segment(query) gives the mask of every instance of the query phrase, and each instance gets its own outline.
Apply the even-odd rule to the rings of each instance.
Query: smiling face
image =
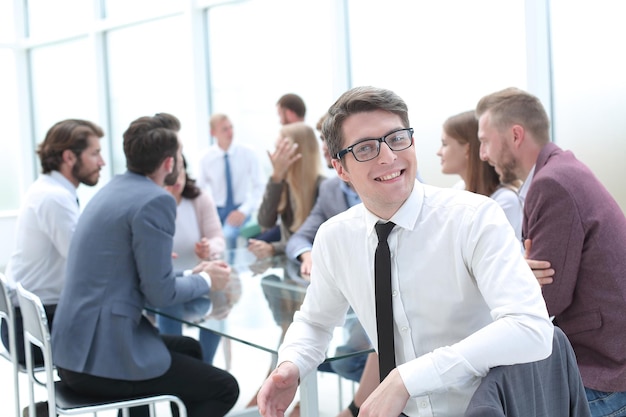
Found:
[[[342,157],[342,161],[333,158],[332,163],[341,179],[352,184],[364,204],[371,212],[384,219],[390,219],[409,196],[413,188],[416,176],[417,166],[415,151],[413,146],[401,151],[394,152],[384,143],[380,143],[380,155],[373,159],[365,162],[356,161],[353,154],[349,152]],[[405,128],[399,116],[383,110],[372,111],[353,114],[346,118],[342,125],[343,149],[363,139],[380,138],[396,130]]]
[[[437,153],[437,154],[441,159],[441,169],[443,174],[456,174],[464,177],[466,174],[468,166],[469,150],[469,143],[462,143],[444,132],[442,133],[441,146]]]

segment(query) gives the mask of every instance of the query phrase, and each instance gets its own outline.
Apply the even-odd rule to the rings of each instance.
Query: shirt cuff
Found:
[[[208,273],[204,271],[202,271],[197,274],[197,275],[201,276],[206,282],[209,288],[210,290],[211,288],[211,279]],[[188,276],[193,274],[192,270],[190,269],[188,269],[183,272],[183,276]]]
[[[197,274],[200,275],[206,282],[209,288],[210,290],[211,288],[211,279],[208,273],[204,271],[201,271],[201,272]]]

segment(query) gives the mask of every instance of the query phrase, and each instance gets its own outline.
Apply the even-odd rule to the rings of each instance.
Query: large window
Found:
[[[1,143],[2,149],[0,153],[0,194],[0,212],[8,210],[16,210],[19,206],[21,187],[20,179],[21,175],[20,160],[16,156],[21,154],[20,147],[21,141],[18,122],[19,118],[16,105],[18,92],[15,83],[15,64],[13,51],[0,48],[0,121],[3,131],[2,135],[3,139]]]
[[[270,166],[265,150],[272,150],[280,127],[276,106],[277,101],[284,93],[296,93],[302,97],[307,107],[306,122],[313,127],[336,98],[333,82],[335,66],[342,65],[333,58],[331,44],[336,41],[334,17],[336,0],[297,1],[287,0],[268,0],[247,2],[210,9],[208,18],[212,103],[212,112],[226,113],[231,117],[235,131],[235,140],[245,142],[257,149],[267,172]]]
[[[486,94],[511,86],[526,88],[526,60],[524,1],[477,0],[469,2],[464,0],[414,1],[391,0],[383,2],[375,0],[351,0],[350,5],[350,27],[352,77],[354,85],[372,85],[393,90],[407,102],[412,126],[415,130],[416,146],[420,175],[427,183],[444,186],[451,185],[459,180],[458,176],[442,175],[440,169],[440,160],[436,155],[441,140],[441,126],[447,117],[474,108],[478,100]]]
[[[184,54],[185,48],[180,47],[183,42],[184,24],[182,17],[172,17],[132,26],[110,32],[107,39],[109,64],[109,89],[111,124],[112,128],[111,137],[114,158],[111,162],[115,173],[122,173],[125,169],[125,158],[123,152],[123,133],[131,122],[139,117],[162,112],[170,113],[178,117],[182,123],[181,139],[184,143],[194,140],[188,117],[194,102],[188,93],[192,90],[190,83],[188,59]]]
[[[48,38],[67,35],[86,30],[91,26],[94,16],[94,6],[92,2],[83,0],[27,0],[27,35],[34,38]]]
[[[64,118],[87,118],[101,125],[106,135],[102,142],[106,165],[98,187],[78,187],[82,204],[115,174],[125,170],[121,135],[134,118],[159,112],[170,112],[182,119],[181,137],[192,174],[196,172],[200,154],[210,143],[207,126],[210,113],[223,112],[232,117],[236,140],[256,148],[267,175],[271,167],[265,151],[272,149],[280,127],[275,104],[281,95],[290,91],[303,97],[307,106],[306,122],[313,126],[327,109],[349,86],[372,85],[393,89],[407,101],[415,137],[420,174],[428,184],[451,186],[459,178],[442,174],[436,152],[440,144],[441,125],[448,116],[473,108],[481,96],[509,86],[518,86],[550,99],[556,143],[571,150],[593,170],[626,210],[626,190],[623,186],[626,125],[622,109],[626,108],[626,55],[621,52],[626,33],[620,20],[626,13],[624,0],[439,0],[79,0],[0,0],[0,122],[3,128],[0,158],[0,232],[10,235],[21,195],[40,171],[35,149],[51,125]],[[0,253],[10,253],[11,248],[0,245]]]
[[[580,160],[586,163],[621,204],[622,210],[626,211],[626,190],[624,186],[626,146],[626,56],[623,52],[626,29],[622,21],[626,13],[626,2],[619,0],[578,1],[556,0],[551,2],[553,53],[554,105],[554,124],[555,140],[562,148],[572,150]]]
[[[71,118],[86,119],[98,124],[106,131],[105,121],[99,119],[97,105],[97,83],[94,59],[94,54],[87,37],[80,39],[36,48],[31,51],[32,79],[33,99],[32,104],[34,128],[33,148],[45,138],[45,134],[52,125],[58,121]],[[96,189],[89,187],[79,187],[78,192],[82,201],[87,201]],[[35,170],[39,174],[40,168],[39,159],[33,154]],[[109,179],[106,169],[101,180],[100,186]],[[106,150],[106,139],[102,144]]]

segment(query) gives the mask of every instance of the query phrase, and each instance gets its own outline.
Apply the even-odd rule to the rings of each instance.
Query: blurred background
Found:
[[[13,248],[13,229],[22,194],[38,175],[39,163],[34,150],[52,124],[66,118],[90,119],[104,128],[103,153],[106,163],[98,187],[78,187],[82,205],[114,175],[125,171],[121,134],[135,118],[160,112],[174,113],[182,122],[181,140],[193,174],[202,153],[211,143],[207,119],[214,112],[228,113],[233,123],[236,141],[250,145],[258,152],[269,176],[270,166],[266,151],[272,149],[280,127],[275,104],[283,93],[297,93],[307,104],[307,123],[314,126],[334,100],[349,87],[371,85],[392,89],[406,100],[415,134],[420,175],[426,183],[448,187],[460,178],[441,174],[438,156],[442,122],[449,116],[472,108],[483,95],[514,85],[541,97],[553,123],[553,140],[564,149],[570,149],[591,168],[626,211],[625,163],[626,151],[626,56],[624,52],[626,4],[623,0],[359,0],[0,0],[0,238],[0,271],[4,267]]]

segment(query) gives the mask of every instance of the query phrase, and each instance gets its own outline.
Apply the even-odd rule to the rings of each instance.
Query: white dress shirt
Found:
[[[477,194],[423,185],[416,181],[412,194],[391,220],[396,224],[388,239],[391,250],[395,351],[399,372],[411,397],[404,411],[408,416],[461,416],[481,379],[494,366],[534,361],[546,358],[551,352],[553,330],[538,283],[519,250],[519,244],[503,212],[493,200]],[[300,311],[296,313],[279,352],[279,362],[290,361],[297,365],[302,376],[314,370],[323,359],[333,328],[341,325],[348,307],[352,306],[371,340],[377,344],[374,286],[374,253],[377,241],[374,225],[380,220],[360,204],[329,220],[321,226],[314,242],[311,283]]]
[[[247,215],[249,215],[258,209],[264,192],[267,176],[263,175],[257,155],[252,149],[244,145],[232,143],[228,151],[234,202],[241,207],[237,209]],[[214,143],[200,160],[200,174],[198,178],[198,186],[210,192],[217,207],[222,207],[226,204],[227,191],[225,174],[224,151]]]
[[[521,236],[523,213],[523,208],[521,199],[518,192],[504,186],[501,186],[489,197],[496,201],[503,210],[509,222],[515,231],[515,235],[519,243],[521,240]]]
[[[44,305],[57,304],[64,283],[67,254],[79,215],[79,209],[77,201],[76,187],[59,172],[54,171],[49,174],[43,174],[30,186],[26,193],[18,216],[15,235],[16,239],[15,248],[6,269],[9,281],[14,284],[20,282],[27,289],[40,297]]]
[[[523,205],[528,192],[528,190],[531,184],[534,177],[534,173],[535,171],[536,165],[533,165],[533,166],[527,177],[524,181],[521,188],[520,187],[519,193],[520,199]]]

